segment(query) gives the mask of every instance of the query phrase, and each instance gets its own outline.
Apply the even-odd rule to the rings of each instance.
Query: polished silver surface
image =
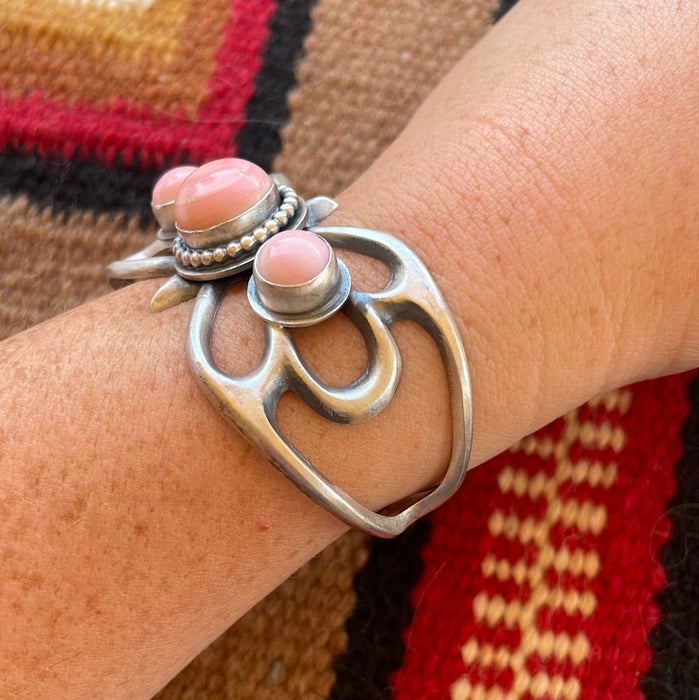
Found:
[[[199,284],[185,279],[174,273],[164,284],[163,283],[152,298],[150,304],[150,310],[155,313],[161,312],[195,297],[199,290]]]
[[[333,199],[323,196],[317,196],[307,201],[308,213],[308,218],[304,227],[310,228],[315,226],[335,211],[337,210],[339,205]]]
[[[211,348],[212,331],[217,310],[228,285],[227,281],[202,286],[194,306],[188,337],[188,357],[193,374],[213,404],[250,441],[262,450],[279,470],[315,501],[349,525],[381,537],[393,537],[446,500],[461,484],[468,465],[472,432],[471,390],[465,354],[454,322],[439,290],[425,267],[410,248],[394,237],[377,231],[347,227],[316,227],[312,230],[326,239],[337,249],[346,249],[377,258],[388,266],[392,276],[386,287],[378,292],[352,291],[343,309],[363,334],[369,355],[367,367],[359,379],[345,387],[331,387],[314,375],[300,356],[289,329],[278,323],[265,323],[265,350],[259,366],[245,376],[229,376],[216,365]],[[276,410],[281,394],[290,390],[302,398],[318,413],[329,420],[344,423],[369,419],[382,410],[392,399],[400,378],[401,359],[390,329],[391,323],[404,319],[418,323],[433,337],[445,364],[451,393],[452,450],[448,469],[439,485],[402,500],[379,513],[366,508],[330,481],[294,447],[279,430],[276,421]]]
[[[172,238],[160,237],[160,231],[158,236],[146,247],[125,259],[110,263],[107,268],[107,278],[113,288],[118,289],[125,283],[147,278],[172,275],[175,271],[173,255],[167,255],[172,249]]]
[[[265,321],[291,327],[298,327],[314,325],[328,318],[342,307],[351,292],[351,280],[349,270],[337,257],[332,247],[326,240],[322,239],[328,251],[328,261],[323,270],[311,280],[300,284],[282,285],[271,282],[262,275],[258,267],[259,257],[255,258],[252,276],[248,283],[248,301],[255,312]]]
[[[259,201],[247,210],[224,222],[205,229],[195,230],[188,230],[177,227],[178,234],[189,247],[196,250],[214,248],[229,241],[240,237],[263,221],[275,211],[280,202],[280,198],[276,182],[270,177],[269,188]]]
[[[471,390],[465,354],[455,323],[437,286],[425,266],[408,246],[389,234],[361,228],[318,226],[320,222],[337,208],[336,202],[321,196],[305,202],[300,197],[294,215],[270,225],[269,236],[283,229],[306,227],[326,240],[335,252],[347,250],[380,259],[391,272],[386,288],[374,293],[351,289],[349,272],[339,256],[325,272],[323,293],[306,300],[303,295],[313,292],[313,285],[297,290],[298,298],[286,301],[249,279],[249,302],[264,321],[265,350],[260,364],[246,376],[232,376],[219,369],[210,350],[215,317],[227,287],[249,274],[258,246],[253,244],[244,256],[187,278],[173,255],[173,233],[161,230],[151,244],[139,252],[108,267],[108,276],[113,286],[148,277],[168,276],[151,301],[151,309],[159,312],[196,296],[188,334],[187,351],[191,371],[212,403],[253,444],[263,451],[276,467],[311,498],[347,524],[379,537],[393,537],[446,500],[460,486],[468,465],[472,432]],[[452,425],[452,450],[447,470],[439,485],[408,497],[377,513],[365,507],[322,475],[322,470],[303,456],[279,430],[276,421],[276,408],[283,392],[293,391],[320,415],[339,424],[371,419],[387,406],[395,394],[401,375],[401,358],[390,327],[397,320],[409,320],[422,326],[433,338],[444,361],[449,384]],[[293,327],[318,323],[341,309],[359,329],[367,346],[368,361],[363,375],[345,387],[332,387],[318,378],[300,356],[290,331]],[[279,190],[289,185],[281,175],[271,176]],[[262,233],[255,238],[253,229],[241,233],[261,243]]]
[[[305,228],[308,217],[308,207],[304,200],[292,193],[297,202],[293,215],[283,218],[283,224],[276,220],[277,206],[272,211],[273,217],[262,220],[261,224],[266,230],[264,236],[256,237],[255,232],[257,224],[251,229],[246,231],[236,239],[229,241],[229,245],[234,246],[234,251],[227,255],[228,261],[217,264],[203,265],[199,264],[196,268],[182,263],[175,258],[174,265],[177,272],[181,277],[194,281],[208,281],[228,277],[250,269],[260,244],[268,238],[282,230]]]

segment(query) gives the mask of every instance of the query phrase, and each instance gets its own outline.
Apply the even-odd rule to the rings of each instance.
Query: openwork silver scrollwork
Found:
[[[267,283],[258,273],[256,255],[265,241],[234,254],[233,262],[221,254],[200,274],[180,275],[183,245],[174,231],[161,231],[150,246],[124,260],[110,265],[107,272],[114,285],[147,277],[170,276],[151,300],[151,309],[158,312],[196,296],[187,339],[188,360],[194,376],[213,405],[299,489],[348,525],[381,537],[393,537],[446,500],[460,485],[467,470],[472,436],[472,399],[466,358],[456,325],[436,284],[422,262],[408,246],[390,234],[362,228],[321,226],[320,222],[337,207],[333,201],[322,197],[305,202],[275,176],[282,193],[290,201],[289,216],[271,220],[282,224],[267,227],[264,238],[270,238],[291,225],[320,237],[331,258],[324,272],[306,283],[292,287]],[[318,468],[302,455],[279,429],[276,418],[279,399],[287,390],[295,393],[323,418],[342,424],[368,420],[378,414],[393,399],[401,378],[401,356],[391,331],[392,323],[404,319],[419,324],[435,341],[444,364],[449,385],[452,426],[452,446],[449,464],[440,484],[377,512],[367,508],[326,478]],[[341,308],[362,334],[369,357],[363,375],[345,387],[335,387],[322,382],[303,360],[292,337],[291,328],[320,322]],[[264,353],[258,366],[244,377],[227,374],[214,361],[211,344],[215,317],[228,285],[249,274],[254,262],[255,270],[248,283],[248,296],[252,307],[264,322]],[[381,260],[390,271],[390,279],[382,290],[370,293],[352,288],[348,270],[334,253],[343,249]],[[317,305],[308,305],[303,295],[320,295]],[[257,217],[256,228],[269,216],[268,210]],[[237,231],[237,242],[253,234]]]
[[[277,468],[303,491],[347,524],[376,536],[389,537],[397,535],[417,519],[437,507],[457,489],[463,479],[469,458],[472,427],[471,391],[465,355],[456,327],[439,290],[423,264],[409,248],[395,237],[373,230],[339,227],[311,228],[337,248],[350,250],[377,258],[388,266],[392,276],[384,290],[372,293],[353,290],[343,310],[361,331],[367,346],[369,358],[365,372],[354,383],[342,388],[330,387],[314,376],[297,351],[289,329],[270,323],[265,323],[265,350],[259,366],[246,376],[231,376],[218,369],[211,350],[211,336],[215,316],[227,284],[205,285],[198,295],[192,316],[188,341],[188,354],[191,369],[204,391],[213,403],[249,440],[263,451]],[[279,399],[286,390],[294,391],[318,413],[329,420],[344,423],[370,419],[391,401],[400,380],[401,358],[390,330],[391,323],[403,319],[411,320],[422,326],[434,339],[445,363],[451,394],[452,430],[452,453],[447,471],[439,486],[401,501],[398,510],[390,507],[381,513],[371,511],[333,484],[293,446],[277,427],[275,416]]]

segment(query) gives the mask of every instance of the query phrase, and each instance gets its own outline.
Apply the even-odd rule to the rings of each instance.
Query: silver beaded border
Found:
[[[270,237],[284,228],[295,215],[299,206],[299,197],[291,187],[284,185],[278,187],[281,198],[281,203],[273,214],[251,232],[232,240],[223,246],[201,250],[192,248],[184,242],[181,236],[177,236],[173,244],[173,254],[177,262],[186,268],[195,269],[224,263],[229,259],[234,259],[242,253],[250,252],[260,245]]]

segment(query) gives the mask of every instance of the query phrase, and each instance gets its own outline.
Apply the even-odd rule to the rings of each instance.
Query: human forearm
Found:
[[[696,237],[697,221],[696,127],[695,53],[679,35],[666,45],[661,16],[642,41],[659,46],[664,61],[649,60],[644,69],[631,58],[650,19],[627,18],[621,11],[538,2],[525,6],[487,38],[443,84],[396,145],[343,197],[335,221],[383,228],[410,241],[433,270],[460,324],[472,368],[476,422],[473,465],[592,394],[613,384],[696,364],[695,260],[683,257],[672,236]],[[145,308],[155,285],[144,282],[2,344],[2,501],[6,506],[3,630],[3,692],[55,697],[146,697],[241,613],[343,529],[292,488],[220,418],[197,389],[185,365],[184,340],[190,304],[153,316]],[[435,354],[408,328],[401,329],[406,375],[395,404],[375,421],[360,427],[326,426],[295,402],[283,407],[285,425],[328,474],[362,500],[377,507],[432,481],[444,465],[447,438],[446,399]],[[214,338],[223,367],[238,369],[253,362],[259,350],[259,327],[228,298]],[[326,363],[328,375],[350,380],[361,362],[348,371],[340,365],[353,356],[337,331],[313,330],[301,342],[310,357]],[[613,30],[613,53],[626,80],[617,89],[598,65],[610,49],[599,28]],[[645,93],[642,129],[625,105]],[[661,109],[672,94],[672,110]],[[652,97],[664,85],[666,97]]]
[[[347,208],[375,226],[388,228],[415,240],[443,284],[449,302],[465,325],[470,363],[484,368],[473,372],[477,427],[474,448],[476,455],[489,455],[518,437],[511,415],[529,413],[531,430],[599,391],[653,375],[680,371],[696,365],[699,330],[696,254],[698,219],[699,170],[695,156],[699,137],[699,55],[696,8],[684,7],[684,12],[650,2],[630,12],[604,1],[573,7],[573,3],[541,1],[521,4],[457,66],[428,99],[402,136],[346,196]]]

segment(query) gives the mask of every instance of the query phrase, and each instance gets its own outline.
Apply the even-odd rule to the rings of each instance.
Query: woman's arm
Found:
[[[409,241],[434,273],[457,319],[469,357],[476,414],[473,466],[594,394],[629,381],[692,367],[699,363],[699,315],[696,286],[699,225],[698,13],[696,5],[575,3],[558,0],[525,0],[448,75],[394,146],[343,197],[333,223],[356,223],[389,231]],[[146,698],[247,609],[344,530],[343,526],[302,496],[226,423],[198,390],[185,365],[184,342],[191,304],[152,316],[146,304],[159,282],[138,283],[0,344],[0,484],[2,587],[0,598],[0,696]],[[435,480],[446,465],[449,429],[446,388],[436,351],[414,327],[398,328],[406,372],[395,402],[373,422],[353,427],[326,424],[296,401],[283,402],[281,421],[300,446],[334,481],[376,508]],[[223,303],[214,350],[231,372],[252,366],[261,349],[260,327],[236,292]],[[328,329],[309,329],[299,342],[328,379],[348,381],[361,370],[361,342],[340,318]],[[375,271],[359,262],[354,279],[371,280]]]

